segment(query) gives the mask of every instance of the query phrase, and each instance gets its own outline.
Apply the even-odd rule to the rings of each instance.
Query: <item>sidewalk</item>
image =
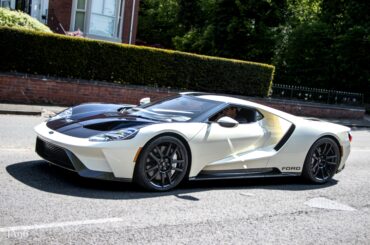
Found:
[[[47,115],[51,115],[61,111],[67,108],[66,107],[50,106],[33,105],[15,104],[4,104],[0,103],[0,114],[4,114],[23,115],[29,115],[40,116],[44,114]]]
[[[43,116],[47,117],[63,110],[67,107],[51,106],[34,105],[12,104],[4,104],[0,103],[0,114],[26,115]],[[336,123],[347,126],[353,128],[370,128],[370,116],[366,115],[364,119],[329,119],[325,118],[320,120]]]

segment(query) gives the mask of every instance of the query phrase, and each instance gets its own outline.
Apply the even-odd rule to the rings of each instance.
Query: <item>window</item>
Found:
[[[75,17],[74,29],[75,31],[79,29],[83,32],[84,32],[85,23],[86,7],[86,0],[77,0],[77,3]]]
[[[0,7],[11,9],[15,9],[15,2],[17,1],[13,0],[0,0]]]
[[[208,121],[215,122],[222,117],[227,116],[232,118],[239,122],[241,124],[252,123],[260,120],[263,119],[263,115],[256,110],[255,109],[238,106],[231,105],[223,109],[208,119],[210,120]]]
[[[90,20],[90,33],[102,36],[114,37],[115,33],[115,27],[117,3],[115,0],[92,0],[92,8]]]
[[[87,36],[94,38],[99,38],[119,41],[121,35],[122,23],[122,12],[124,0],[75,0],[74,3],[75,10],[72,16],[73,22],[72,20],[73,26],[70,28],[75,31],[79,29]]]

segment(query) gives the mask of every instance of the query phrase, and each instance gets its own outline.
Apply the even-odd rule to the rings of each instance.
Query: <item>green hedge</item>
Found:
[[[1,53],[0,70],[22,72],[63,77],[105,81],[125,84],[146,85],[213,92],[232,93],[246,95],[266,96],[271,86],[274,70],[273,66],[264,64],[198,55],[181,52],[113,43],[59,35],[5,28],[0,28],[0,47]]]

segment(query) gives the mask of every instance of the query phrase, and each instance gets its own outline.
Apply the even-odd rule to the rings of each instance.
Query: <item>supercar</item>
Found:
[[[146,103],[139,106],[114,104],[88,103],[69,108],[35,127],[37,135],[36,144],[36,153],[50,163],[75,172],[84,177],[111,180],[132,181],[149,190],[163,191],[175,188],[182,180],[193,180],[293,176],[302,176],[314,183],[325,183],[336,173],[343,169],[350,152],[351,133],[349,128],[339,125],[312,119],[305,119],[259,104],[235,97],[197,93],[184,93],[151,103]]]

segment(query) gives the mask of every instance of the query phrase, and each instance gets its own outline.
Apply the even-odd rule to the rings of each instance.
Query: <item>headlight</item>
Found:
[[[57,114],[49,119],[48,121],[51,121],[59,119],[67,119],[71,117],[72,115],[72,107],[69,108]]]
[[[124,140],[131,139],[135,137],[139,130],[134,128],[126,128],[128,129],[124,129],[101,134],[94,136],[90,137],[89,139],[90,141],[99,142],[103,142],[120,140]]]

